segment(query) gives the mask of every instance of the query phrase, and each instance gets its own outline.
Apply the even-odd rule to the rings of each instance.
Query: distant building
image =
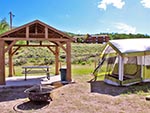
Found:
[[[104,43],[109,41],[110,39],[108,35],[88,35],[88,37],[83,41],[86,43]]]
[[[84,43],[84,36],[75,36],[72,38],[74,38],[76,43]]]

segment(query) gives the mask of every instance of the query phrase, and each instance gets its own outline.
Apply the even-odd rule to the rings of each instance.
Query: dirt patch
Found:
[[[145,96],[146,95],[140,95],[133,92],[137,92],[140,88],[136,89],[134,86],[128,87],[117,87],[106,84],[104,82],[100,81],[98,82],[89,83],[87,82],[77,82],[73,84],[69,84],[58,88],[52,91],[51,96],[53,101],[52,101],[48,104],[39,106],[35,106],[31,107],[31,104],[25,94],[24,91],[27,87],[13,88],[6,88],[0,89],[0,112],[7,113],[16,113],[15,109],[14,111],[14,106],[18,106],[26,109],[24,111],[23,108],[21,112],[33,113],[31,112],[42,113],[104,113],[102,112],[109,113],[126,113],[131,112],[142,113],[140,112],[146,113],[150,112],[150,101],[146,101]],[[143,85],[145,85],[144,89],[141,89],[143,92],[148,93],[149,88],[150,90],[150,85],[146,84],[142,84],[142,88],[143,88]],[[26,108],[28,104],[30,107]],[[138,86],[141,87],[141,85]]]

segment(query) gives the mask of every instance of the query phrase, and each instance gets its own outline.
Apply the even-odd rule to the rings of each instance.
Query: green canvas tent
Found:
[[[101,58],[101,59],[97,67],[94,71],[93,73],[95,77],[95,80],[98,76],[102,75],[105,75],[104,80],[106,83],[118,86],[128,86],[136,83],[143,82],[149,82],[150,80],[150,39],[122,39],[118,40],[112,40],[107,43],[104,48],[100,56]]]

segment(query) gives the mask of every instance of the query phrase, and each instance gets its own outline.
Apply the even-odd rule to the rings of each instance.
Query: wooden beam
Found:
[[[21,47],[20,46],[16,48],[11,54],[13,56]]]
[[[55,43],[59,46],[67,53],[67,49],[59,42],[57,42]]]
[[[55,54],[56,52],[55,57],[55,75],[59,75],[59,47],[57,46],[56,45]]]
[[[13,40],[18,41],[22,40],[29,41],[55,41],[53,42],[58,41],[56,42],[60,41],[58,42],[65,42],[63,41],[67,42],[68,40],[69,39],[55,38],[47,38],[49,39],[43,38],[29,38],[31,37],[27,38],[17,37],[18,38],[14,37],[9,38],[7,37],[6,37],[1,38],[5,41],[15,41]]]
[[[45,26],[45,37],[47,40],[48,36],[48,27]]]
[[[10,45],[7,45],[9,46],[5,49],[5,53],[11,49],[12,47],[16,42],[15,39],[14,41],[12,41]]]
[[[37,28],[37,24],[36,23],[35,30],[35,34],[39,33],[38,32]]]
[[[9,75],[7,76],[12,77],[13,75],[13,60],[12,51],[12,47],[11,47],[8,53],[9,57]]]
[[[26,38],[29,38],[29,26],[27,26],[26,29]]]
[[[0,85],[5,85],[6,84],[5,79],[5,49],[4,51],[5,45],[4,40],[0,39]]]
[[[71,72],[71,43],[72,42],[68,41],[66,47],[67,50],[66,53],[67,58],[66,56],[67,69],[67,76],[66,74],[67,78],[66,76],[67,81],[71,82],[72,81]]]
[[[28,37],[38,36],[42,37],[42,35],[45,39],[45,33],[49,31],[44,32],[46,31],[42,32],[44,33],[29,33],[29,36]],[[20,37],[24,37],[25,36],[26,38],[26,32],[24,33],[15,33],[15,36]],[[52,32],[53,33],[51,33],[47,36],[56,37],[63,38],[57,34],[56,34]]]
[[[18,45],[14,45],[15,48],[15,46],[26,47],[56,47],[56,45],[22,45],[16,44]]]
[[[53,50],[51,50],[53,49],[49,46],[46,47],[55,55],[57,53]]]

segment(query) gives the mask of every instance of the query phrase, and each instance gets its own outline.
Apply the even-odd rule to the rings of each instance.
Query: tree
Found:
[[[5,18],[1,20],[0,23],[0,34],[1,34],[9,30],[9,24],[7,23],[6,18]]]

